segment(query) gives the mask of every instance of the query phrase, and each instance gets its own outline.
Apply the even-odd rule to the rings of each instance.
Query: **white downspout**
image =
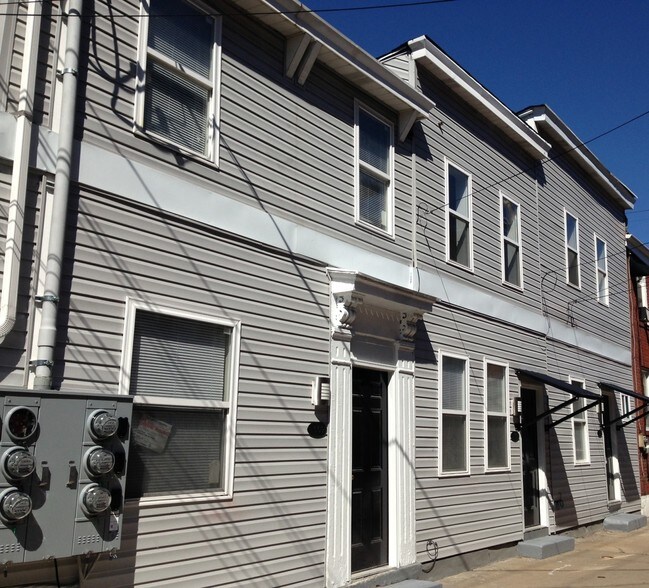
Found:
[[[31,363],[35,366],[34,389],[51,389],[52,372],[56,335],[58,305],[64,246],[72,159],[77,91],[77,78],[81,33],[81,16],[83,0],[70,0],[68,4],[67,17],[67,34],[64,64],[62,72],[61,113],[53,196],[53,206],[43,298],[41,323],[38,335],[38,344],[37,359]]]
[[[0,300],[0,344],[14,328],[16,319],[25,208],[32,125],[37,62],[41,22],[41,2],[29,3],[26,25],[25,51],[23,57],[15,135],[15,142],[8,212],[6,241],[4,255],[4,264]]]

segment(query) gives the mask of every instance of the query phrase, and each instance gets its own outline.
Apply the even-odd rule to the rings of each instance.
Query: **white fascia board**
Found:
[[[296,0],[238,0],[237,4],[247,11],[257,15],[260,19],[286,36],[300,32],[305,33],[322,45],[318,59],[325,63],[340,75],[398,113],[405,111],[415,111],[418,119],[428,118],[430,111],[435,107],[435,103],[398,77],[368,53],[342,34],[313,12],[309,12],[302,3]],[[277,19],[281,15],[282,20]]]
[[[593,177],[607,192],[617,204],[622,206],[625,210],[633,208],[638,197],[610,172],[593,153],[589,150],[560,118],[548,106],[540,106],[527,109],[519,115],[527,124],[536,128],[545,128],[548,132],[558,143],[557,148],[562,150]]]
[[[123,156],[87,142],[74,144],[79,156],[77,183],[179,216],[288,253],[317,261],[328,268],[328,274],[341,284],[353,282],[363,284],[364,290],[376,289],[377,299],[385,297],[377,291],[388,288],[401,299],[400,303],[415,309],[434,303],[444,304],[542,335],[550,328],[550,338],[599,356],[606,357],[631,366],[630,346],[605,340],[574,327],[546,318],[541,312],[529,309],[512,301],[506,295],[499,295],[446,275],[420,269],[415,272],[407,260],[391,259],[379,253],[301,225],[246,203],[221,194],[178,175]],[[33,154],[32,167],[54,174],[56,163],[51,154],[56,152],[59,135],[40,126],[37,151]],[[177,194],[192,194],[187,198],[179,198]],[[0,129],[4,118],[0,112]]]
[[[538,160],[548,157],[550,145],[504,104],[426,37],[423,36],[408,42],[413,60],[419,62],[434,75],[447,84],[450,89],[483,114],[491,122]]]

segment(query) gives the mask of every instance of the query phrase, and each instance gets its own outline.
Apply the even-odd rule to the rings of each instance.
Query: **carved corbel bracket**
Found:
[[[343,335],[345,334],[351,336],[352,330],[352,325],[356,317],[356,309],[362,304],[363,300],[362,296],[353,292],[336,293],[333,298],[332,319],[332,328],[334,334]]]
[[[421,313],[413,312],[402,312],[400,322],[400,341],[408,343],[412,343],[416,334],[418,321],[422,319],[423,315]]]

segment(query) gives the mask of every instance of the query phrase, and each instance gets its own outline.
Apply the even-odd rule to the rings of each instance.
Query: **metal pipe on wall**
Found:
[[[68,4],[67,17],[67,38],[62,76],[61,113],[53,196],[53,207],[44,290],[42,302],[42,317],[38,337],[38,348],[37,357],[33,362],[35,369],[34,389],[50,389],[52,385],[52,370],[56,342],[58,306],[67,220],[67,213],[74,138],[74,131],[77,91],[77,76],[81,35],[81,19],[83,0],[70,0]]]

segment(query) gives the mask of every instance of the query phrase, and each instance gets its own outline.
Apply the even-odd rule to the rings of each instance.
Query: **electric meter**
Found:
[[[107,474],[112,471],[115,464],[115,456],[113,452],[100,447],[93,447],[86,454],[85,463],[88,473],[93,476],[101,476]]]
[[[24,478],[32,474],[35,469],[35,461],[33,456],[28,450],[21,447],[14,447],[6,451],[2,458],[2,469],[5,476],[11,480],[15,480]]]
[[[83,489],[80,495],[80,505],[82,509],[88,516],[92,516],[100,514],[108,509],[113,499],[109,490],[97,484],[90,484]]]
[[[15,489],[8,489],[0,495],[0,517],[7,522],[16,522],[22,520],[30,514],[32,509],[32,501],[28,494],[19,491]]]
[[[6,428],[9,435],[14,441],[24,441],[30,438],[37,430],[37,417],[33,410],[24,406],[14,408],[7,414],[6,421]]]
[[[91,436],[97,440],[104,440],[109,438],[117,432],[119,424],[118,418],[104,410],[99,410],[92,414],[89,419],[89,429]]]

